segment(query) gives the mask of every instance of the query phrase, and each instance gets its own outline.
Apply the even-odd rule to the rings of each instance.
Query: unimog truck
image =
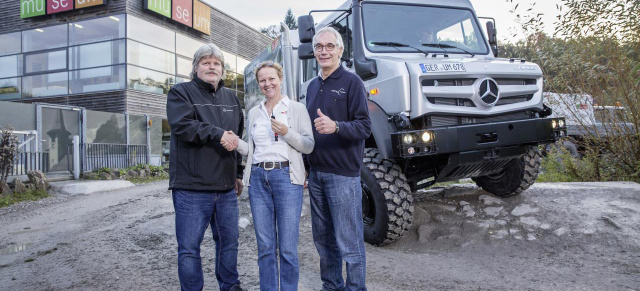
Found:
[[[499,58],[494,21],[486,23],[486,35],[469,0],[418,0],[384,1],[350,0],[334,10],[313,11],[298,18],[298,31],[291,31],[282,25],[283,33],[247,67],[245,72],[246,108],[250,109],[262,98],[252,71],[258,63],[267,60],[277,61],[284,66],[283,93],[300,102],[305,102],[307,84],[318,75],[318,67],[313,55],[312,38],[316,30],[330,25],[341,33],[345,46],[341,64],[362,79],[368,92],[368,106],[373,132],[365,144],[364,166],[361,171],[365,240],[372,245],[385,245],[398,239],[411,227],[414,211],[412,194],[435,183],[470,178],[484,190],[502,198],[520,194],[534,183],[539,172],[541,158],[538,145],[552,142],[567,134],[563,118],[548,118],[552,111],[543,104],[543,75],[539,66],[524,60]],[[319,13],[330,13],[327,18],[316,24],[313,17]]]

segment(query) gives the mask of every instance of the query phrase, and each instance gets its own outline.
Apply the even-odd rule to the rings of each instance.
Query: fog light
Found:
[[[415,154],[415,150],[414,147],[409,147],[407,150],[408,154],[412,155]]]
[[[560,127],[564,127],[565,123],[564,120],[559,120],[558,123],[559,128]]]
[[[551,124],[553,129],[557,128],[558,124],[556,120],[552,120]]]
[[[413,135],[409,134],[405,134],[403,137],[403,142],[406,144],[411,144],[415,142],[415,139]]]
[[[423,142],[426,143],[430,142],[432,140],[432,136],[430,132],[426,131],[428,132],[423,132],[421,136]]]

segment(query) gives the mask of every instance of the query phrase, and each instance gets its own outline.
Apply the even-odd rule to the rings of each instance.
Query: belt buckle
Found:
[[[264,162],[264,169],[267,170],[273,170],[275,167],[275,162]],[[269,167],[266,165],[270,164],[271,166]]]

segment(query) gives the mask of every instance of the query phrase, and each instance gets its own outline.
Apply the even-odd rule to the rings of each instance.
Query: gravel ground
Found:
[[[416,194],[414,225],[409,233],[396,243],[380,248],[367,245],[367,285],[372,290],[640,290],[640,185],[633,183],[539,183],[520,196],[502,200],[491,196],[470,184],[460,184]],[[41,201],[24,203],[0,209],[0,284],[2,290],[178,290],[173,206],[166,181],[120,190],[83,195],[56,194]],[[243,286],[251,290],[258,290],[258,270],[256,260],[256,247],[247,194],[240,198],[241,231],[240,235],[239,270]],[[308,200],[305,196],[300,233],[300,290],[320,290],[318,257],[312,242]],[[213,243],[209,231],[202,246],[205,275],[205,290],[217,290],[213,267]]]

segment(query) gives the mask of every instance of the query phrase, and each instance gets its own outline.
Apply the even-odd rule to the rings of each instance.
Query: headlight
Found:
[[[427,131],[421,134],[421,138],[424,143],[427,143],[431,141],[432,140],[432,136],[431,132]]]
[[[415,139],[413,135],[409,134],[405,134],[404,136],[403,134],[403,142],[408,145],[409,144],[413,144],[415,141]]]
[[[559,120],[558,123],[559,127],[564,127],[565,123],[564,120]]]
[[[553,129],[556,129],[558,125],[558,124],[556,120],[552,120],[551,124]]]

